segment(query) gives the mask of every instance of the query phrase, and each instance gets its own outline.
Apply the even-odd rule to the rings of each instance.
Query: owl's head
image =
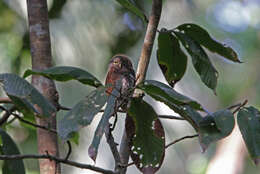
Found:
[[[132,64],[130,60],[126,55],[119,54],[112,57],[112,58],[109,63],[109,71],[120,72],[126,72],[133,69],[133,68]]]

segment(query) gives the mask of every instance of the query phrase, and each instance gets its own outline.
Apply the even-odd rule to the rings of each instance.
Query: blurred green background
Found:
[[[249,99],[249,104],[260,107],[260,59],[260,0],[164,0],[162,14],[159,29],[163,27],[170,29],[184,23],[191,22],[198,24],[207,29],[213,38],[225,43],[235,49],[239,55],[240,60],[245,63],[238,64],[227,61],[216,55],[209,53],[211,60],[219,72],[219,77],[217,89],[217,96],[210,90],[202,84],[189,61],[189,67],[184,77],[176,86],[176,90],[198,101],[211,112],[241,102],[245,99]],[[108,60],[116,53],[124,53],[131,57],[136,69],[142,46],[145,31],[145,27],[140,19],[125,10],[115,0],[48,0],[53,61],[54,65],[63,65],[80,67],[86,69],[104,82]],[[9,72],[22,75],[25,70],[31,68],[31,60],[30,56],[26,0],[0,0],[0,73]],[[193,139],[181,142],[167,149],[164,163],[158,173],[165,174],[171,173],[182,174],[206,174],[207,168],[216,152],[217,144],[212,144],[206,153],[202,154],[197,139]],[[7,126],[7,130],[17,143],[22,153],[37,153],[36,134],[35,129],[24,126],[15,121],[12,125]],[[60,99],[60,103],[65,106],[71,107],[89,93],[92,89],[76,82],[57,83]],[[92,138],[94,129],[100,117],[96,117],[92,125],[81,130],[80,134],[79,145],[73,145],[72,159],[81,162],[93,164],[88,155],[87,150]],[[168,142],[182,136],[194,134],[193,129],[186,122],[163,120]],[[114,165],[109,149],[103,139],[97,160],[96,165],[112,169]],[[157,64],[155,55],[157,42],[156,41],[148,71],[147,79],[154,79],[166,82]],[[246,174],[255,174],[260,172],[260,168],[254,165],[245,151],[245,158],[241,173]],[[131,0],[148,15],[151,7],[152,0]],[[38,164],[36,160],[25,160],[27,174],[38,174]],[[161,114],[175,114],[164,105],[156,103],[151,98],[145,98],[155,106],[157,112]],[[90,174],[95,172],[62,166],[63,174]],[[115,131],[116,141],[119,143],[123,128],[123,117],[121,117]],[[63,156],[66,152],[66,144],[60,143],[60,151]],[[128,174],[137,173],[137,169],[133,166],[128,169]],[[65,114],[61,111],[59,117]],[[233,165],[226,162],[225,165]],[[4,95],[1,89],[0,94]]]

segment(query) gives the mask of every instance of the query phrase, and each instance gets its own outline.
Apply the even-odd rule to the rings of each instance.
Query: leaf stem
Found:
[[[194,134],[196,135],[185,136],[181,138],[177,139],[170,143],[165,146],[165,150],[166,149],[172,145],[177,143],[177,142],[181,141],[185,139],[190,139],[191,138],[198,137],[198,134]]]

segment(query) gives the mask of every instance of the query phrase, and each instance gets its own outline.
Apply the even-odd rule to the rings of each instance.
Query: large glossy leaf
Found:
[[[145,24],[146,22],[147,24],[148,20],[144,13],[137,7],[128,0],[116,0],[118,3],[122,5],[122,6],[130,11],[142,19]]]
[[[37,89],[32,86],[32,85],[22,78],[14,74],[0,74],[0,84],[1,82],[6,93],[12,100],[17,107],[22,110],[23,113],[37,113],[37,115],[41,116],[45,116],[47,117],[56,112],[56,108],[40,93],[39,93]]]
[[[76,67],[64,66],[58,66],[56,67],[52,67],[48,69],[42,70],[26,70],[26,72],[24,74],[24,78],[25,78],[31,75],[41,75],[51,79],[59,81],[63,81],[76,80],[84,84],[96,87],[102,86],[102,84],[98,79],[88,72],[82,69]]]
[[[165,31],[162,29],[159,34],[158,39],[158,44],[157,57],[158,63],[168,83],[173,87],[175,83],[179,81],[183,76],[186,70],[187,66],[187,57],[181,49],[180,46],[179,42],[175,36],[170,32],[169,31]]]
[[[253,107],[245,107],[247,108],[242,108],[239,112],[237,116],[237,120],[239,127],[241,133],[243,137],[243,139],[247,147],[249,153],[252,158],[256,164],[258,164],[260,160],[260,111]]]
[[[1,148],[1,153],[4,155],[16,155],[20,154],[20,153],[15,143],[11,138],[5,131],[0,128],[0,134],[1,144],[0,150]],[[10,174],[8,173],[17,174],[25,174],[25,169],[24,165],[23,160],[6,160],[5,162],[4,160],[3,173],[4,174]]]
[[[175,103],[173,104],[180,105],[189,105],[193,108],[197,110],[202,110],[202,109],[201,105],[197,102],[179,93],[169,86],[165,84],[158,81],[152,80],[146,80],[145,82],[137,86],[141,89],[146,93],[152,97],[156,99],[162,99],[168,102]]]
[[[119,89],[121,88],[120,83],[116,83],[116,87],[113,89],[112,94],[110,94],[108,98],[107,103],[105,110],[97,127],[91,144],[89,147],[88,152],[89,156],[91,157],[93,161],[95,161],[97,156],[98,152],[99,145],[102,137],[109,125],[109,119],[110,119],[112,115],[114,115],[116,107],[117,107],[117,99],[119,98],[120,94],[118,90]]]
[[[178,31],[174,31],[175,34],[179,39],[182,43],[183,45],[190,55],[191,56],[193,65],[195,69],[199,75],[202,81],[205,85],[211,89],[216,93],[216,89],[217,83],[218,73],[214,66],[212,64],[206,53],[203,49],[199,44],[198,42],[194,40],[186,34],[182,34],[184,33]]]
[[[232,48],[227,46],[224,44],[218,42],[212,38],[206,30],[199,26],[195,24],[189,23],[185,24],[182,24],[176,28],[188,35],[194,40],[205,47],[211,51],[216,53],[222,56],[227,59],[231,60],[232,61],[241,63],[236,53]]]
[[[64,140],[69,140],[67,139],[72,138],[72,136],[75,132],[79,131],[79,129],[85,126],[88,126],[92,121],[95,115],[99,112],[106,102],[107,100],[107,96],[105,92],[105,88],[104,87],[100,87],[90,93],[86,98],[77,103],[58,123],[58,133],[60,137]]]
[[[232,113],[228,110],[222,110],[214,113],[205,117],[204,118],[200,123],[199,126],[199,138],[200,144],[202,148],[203,152],[207,149],[210,144],[211,143],[224,138],[228,136],[232,131],[234,127],[235,123],[234,117]]]
[[[136,98],[131,100],[131,103],[126,121],[126,128],[127,136],[131,139],[130,146],[131,156],[136,166],[144,173],[154,173],[160,168],[164,158],[165,150],[165,135],[164,130],[160,122],[156,113],[150,105],[141,99]]]
[[[200,104],[195,101],[188,98],[188,97],[181,95],[183,94],[178,93],[170,87],[160,82],[152,80],[148,80],[138,86],[140,88],[146,93],[156,100],[157,100],[164,103],[181,116],[191,124],[196,131],[198,131],[198,124],[202,119],[201,115],[195,110],[202,110],[202,108]]]

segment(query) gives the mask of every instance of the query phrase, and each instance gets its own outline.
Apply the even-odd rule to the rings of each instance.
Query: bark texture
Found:
[[[47,0],[27,0],[27,6],[29,23],[30,43],[30,47],[32,59],[32,69],[37,70],[41,70],[52,67],[51,44],[50,39],[49,26],[48,15]],[[38,143],[38,150],[39,154],[47,153],[51,155],[58,156],[59,154],[58,149],[57,138],[57,134],[41,129],[37,129]],[[53,81],[43,77],[34,75],[32,78],[32,84],[50,101],[51,101],[57,109],[58,104],[58,94],[55,85]],[[55,162],[48,159],[42,159],[39,161],[40,167],[40,174],[60,174],[60,165]],[[37,124],[48,127],[51,129],[56,129],[56,113],[54,113],[47,119],[41,118],[37,118]]]

